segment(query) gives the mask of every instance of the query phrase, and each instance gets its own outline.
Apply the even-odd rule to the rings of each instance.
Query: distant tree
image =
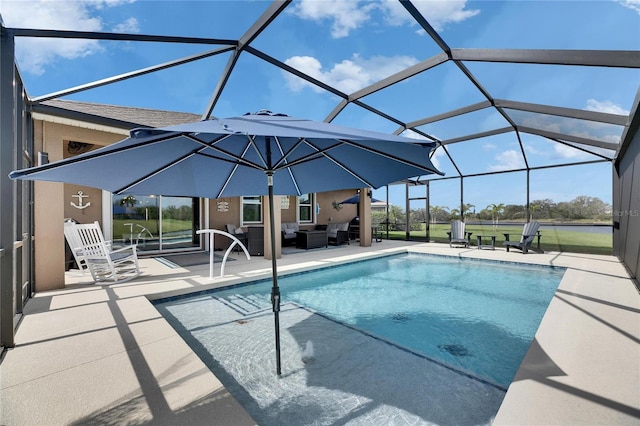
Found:
[[[126,207],[134,207],[137,202],[136,198],[132,195],[128,195],[128,196],[123,197],[120,202],[120,204]]]
[[[449,214],[448,209],[446,206],[430,206],[430,214],[431,222],[435,224],[436,222],[441,221],[446,221]]]
[[[386,222],[386,211],[372,211],[371,213],[372,223],[375,224],[382,224]]]
[[[520,205],[510,204],[503,207],[502,217],[508,219],[525,219],[525,205]]]
[[[544,199],[542,200],[535,200],[530,203],[530,209],[531,219],[552,219],[553,211],[557,205],[550,199]]]
[[[426,209],[427,208],[421,208],[417,209],[412,209],[410,212],[410,218],[411,222],[415,222],[426,223],[427,218]]]
[[[389,212],[390,230],[402,230],[406,227],[404,225],[405,223],[405,213],[403,209],[398,206],[390,205],[389,208]]]
[[[120,204],[125,207],[125,214],[128,215],[135,213],[135,211],[134,206],[135,206],[137,202],[136,198],[132,195],[129,195],[124,197],[120,200]]]
[[[594,218],[602,215],[606,215],[611,209],[610,205],[595,197],[583,196],[579,196],[570,202],[575,216],[579,216],[579,218]]]
[[[476,218],[480,220],[492,220],[492,213],[490,209],[486,208],[485,208],[476,213]]]
[[[501,204],[491,204],[487,206],[487,209],[491,211],[492,217],[493,227],[495,231],[497,228],[498,223],[500,214],[504,211],[504,207],[505,207],[503,203],[499,203]]]
[[[468,216],[475,216],[475,205],[470,203],[467,203],[463,205],[463,215],[465,218],[466,221],[467,217]]]
[[[611,209],[610,205],[595,197],[583,196],[579,196],[572,200],[567,202],[559,202],[556,206],[555,211],[557,216],[562,219],[569,220],[579,220],[590,219],[595,220],[596,218],[606,216]]]

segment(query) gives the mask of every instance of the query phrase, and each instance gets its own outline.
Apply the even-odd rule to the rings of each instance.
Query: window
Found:
[[[303,194],[298,197],[299,223],[314,223],[314,210],[313,208],[315,199],[314,194]]]
[[[258,196],[251,196],[247,197],[242,197],[242,223],[262,223],[262,197]]]
[[[190,248],[199,247],[200,239],[195,232],[199,227],[200,207],[199,198],[185,197],[175,197],[156,195],[136,195],[131,194],[124,196],[114,196],[112,208],[112,242],[115,248],[137,243],[137,251],[160,251],[181,248]]]

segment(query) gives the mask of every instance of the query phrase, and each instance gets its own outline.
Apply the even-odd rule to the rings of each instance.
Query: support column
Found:
[[[0,41],[0,346],[7,348],[15,346],[14,335],[15,295],[13,246],[14,240],[14,225],[13,216],[15,199],[14,194],[14,183],[7,177],[13,168],[14,149],[17,149],[17,142],[15,136],[15,101],[14,82],[15,78],[14,51],[14,37],[1,26]]]
[[[64,183],[35,181],[34,186],[34,199],[38,201],[34,203],[35,243],[36,275],[36,292],[65,288],[65,267],[64,206]],[[47,123],[43,122],[40,136],[43,150],[49,153],[49,162],[57,161],[63,159],[63,146],[62,135],[53,132],[47,133]]]
[[[370,247],[372,242],[372,236],[371,227],[372,223],[371,214],[371,197],[368,195],[371,194],[371,188],[360,188],[359,209],[358,213],[359,217],[359,224],[360,246],[366,247]]]
[[[409,184],[405,182],[405,240],[407,241],[411,240],[410,229],[410,209]]]

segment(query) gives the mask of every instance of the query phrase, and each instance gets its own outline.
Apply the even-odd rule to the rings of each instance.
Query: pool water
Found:
[[[447,365],[506,388],[511,381],[533,337],[564,272],[562,269],[516,264],[469,260],[440,256],[409,254],[325,269],[320,272],[300,274],[279,279],[283,302],[293,302],[314,310],[340,322],[346,323]],[[216,297],[236,304],[245,302],[251,298],[262,302],[253,302],[260,308],[269,303],[271,283],[267,283],[217,292]]]
[[[564,273],[564,269],[498,262],[462,259],[437,255],[406,254],[353,263],[279,278],[283,304],[281,331],[286,341],[288,329],[294,336],[295,345],[302,346],[307,339],[314,341],[323,357],[341,359],[341,363],[353,357],[349,344],[359,339],[358,335],[368,336],[368,342],[355,345],[379,354],[374,357],[384,366],[370,367],[373,372],[359,374],[372,377],[367,387],[377,387],[387,364],[404,359],[393,374],[397,376],[409,365],[415,365],[412,377],[404,378],[405,382],[415,379],[414,387],[434,387],[437,375],[443,384],[435,393],[447,407],[446,416],[458,416],[457,410],[469,410],[472,423],[490,422],[490,412],[494,414],[532,340],[549,303]],[[286,390],[284,380],[277,384],[279,391],[270,386],[249,391],[259,380],[240,376],[249,374],[249,357],[260,351],[268,353],[262,362],[272,356],[273,325],[269,299],[271,282],[267,280],[255,284],[236,286],[187,299],[161,301],[157,307],[220,378],[230,391],[235,388],[241,399],[249,393],[254,406],[261,393],[281,394],[274,401],[296,392]],[[283,376],[289,363],[298,362],[299,355],[287,355],[288,342],[283,341]],[[332,395],[324,404],[333,407],[348,397]],[[462,401],[453,403],[450,391],[458,387],[455,376],[467,381],[452,393]],[[406,411],[419,415],[422,400],[417,400]],[[467,422],[466,418],[447,418],[431,422]],[[252,322],[263,329],[249,332],[247,326],[237,327]],[[321,374],[324,380],[336,364],[332,362]],[[313,324],[315,328],[302,332],[299,324]],[[297,369],[311,375],[312,367],[302,365]],[[346,370],[360,368],[361,360]],[[417,417],[434,415],[433,409]],[[369,389],[360,388],[357,394],[368,393]],[[310,319],[313,313],[320,314],[320,318]],[[395,352],[386,354],[387,348],[395,348]],[[313,368],[322,368],[320,359]],[[418,381],[418,371],[426,376]],[[394,414],[379,408],[386,416]],[[308,386],[309,376],[301,381]],[[278,416],[274,424],[285,420]],[[261,417],[260,424],[270,422]],[[408,404],[406,395],[401,404]],[[259,415],[250,411],[256,420]],[[399,418],[407,418],[404,411]],[[388,395],[379,399],[395,398]]]

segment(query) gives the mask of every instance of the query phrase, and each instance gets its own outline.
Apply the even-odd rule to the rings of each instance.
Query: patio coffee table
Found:
[[[489,244],[482,244],[482,240],[483,236],[481,235],[477,235],[477,246],[479,250],[482,249],[495,250],[495,244],[496,236],[492,235],[493,236],[484,236],[484,238],[491,238],[491,243]]]
[[[309,231],[300,231],[296,232],[296,248],[308,249],[324,247],[328,247],[328,236],[327,231],[317,230],[313,230]]]

